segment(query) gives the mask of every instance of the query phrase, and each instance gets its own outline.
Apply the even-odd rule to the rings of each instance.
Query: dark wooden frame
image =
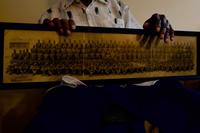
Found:
[[[35,82],[13,82],[5,83],[3,79],[4,72],[2,71],[4,70],[3,65],[5,59],[4,58],[4,52],[5,54],[4,47],[4,31],[7,30],[22,30],[43,31],[54,31],[54,29],[50,29],[45,26],[37,24],[29,24],[9,23],[0,23],[0,34],[1,54],[0,63],[1,61],[0,70],[1,75],[0,78],[0,82],[1,88],[27,88],[38,87],[36,88],[45,87],[49,87],[60,82],[61,81],[55,81]],[[167,76],[159,77],[158,76],[154,77],[147,77],[149,78],[144,77],[118,78],[89,80],[85,80],[84,82],[89,83],[120,83],[137,82],[162,78],[186,79],[198,79],[200,74],[200,69],[198,59],[199,61],[199,46],[197,45],[200,41],[200,34],[199,32],[187,31],[175,31],[175,36],[195,37],[197,41],[196,44],[196,74],[190,75]],[[77,27],[77,28],[74,32],[96,33],[111,33],[116,34],[114,33],[121,34],[129,34],[144,35],[148,35],[149,33],[142,31],[144,30],[136,29],[119,29],[115,28],[87,27]]]

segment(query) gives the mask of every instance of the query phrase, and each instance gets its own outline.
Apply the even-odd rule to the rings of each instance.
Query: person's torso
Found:
[[[77,26],[83,26],[102,27],[122,28],[125,28],[126,26],[126,22],[124,21],[129,19],[127,17],[126,19],[125,10],[126,6],[119,1],[117,0],[93,0],[91,4],[88,7],[83,4],[80,2],[76,2],[72,0],[67,0],[69,1],[65,1],[61,2],[60,6],[61,10],[61,18],[65,18],[68,19],[69,17],[67,12],[71,12],[73,19],[75,22]]]

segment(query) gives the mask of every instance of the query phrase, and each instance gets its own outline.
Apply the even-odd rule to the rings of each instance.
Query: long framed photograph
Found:
[[[49,83],[61,81],[62,76],[69,75],[85,81],[116,80],[128,80],[164,78],[193,78],[199,76],[199,65],[198,61],[199,55],[199,33],[197,32],[176,31],[174,41],[165,43],[157,37],[150,36],[142,30],[105,28],[95,27],[78,27],[70,36],[59,36],[55,31],[47,29],[45,26],[36,24],[0,23],[0,27],[1,57],[1,84],[4,85],[23,84],[28,83],[33,84]]]

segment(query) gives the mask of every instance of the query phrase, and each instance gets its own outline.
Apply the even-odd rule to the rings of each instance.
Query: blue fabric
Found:
[[[200,120],[200,93],[193,90],[185,88],[180,84],[173,80],[160,80],[153,86],[144,87],[132,85],[128,85],[124,88],[122,88],[116,84],[106,84],[104,88],[99,88],[92,86],[88,87],[80,86],[76,88],[72,88],[64,86],[61,86],[49,92],[44,99],[44,101],[40,108],[38,116],[36,117],[27,131],[30,133],[145,133],[144,124],[144,120],[147,120],[159,127],[160,131],[163,133],[196,133],[200,132],[200,125],[198,121]],[[106,122],[105,118],[110,115],[115,114],[118,110],[126,115],[127,119],[117,122]],[[118,108],[112,110],[113,106]]]

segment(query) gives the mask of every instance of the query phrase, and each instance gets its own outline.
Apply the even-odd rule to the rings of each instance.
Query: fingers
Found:
[[[71,31],[75,30],[76,28],[76,27],[75,23],[73,19],[69,19],[69,27]]]
[[[43,22],[43,24],[47,25],[49,28],[55,28],[59,35],[62,35],[67,36],[71,34],[71,32],[75,30],[76,28],[76,26],[74,20],[70,18],[69,20],[65,19],[61,19],[55,18],[51,21],[50,19],[45,19]]]
[[[70,27],[69,29],[69,24],[68,20],[64,19],[61,19],[60,21],[62,26],[63,32],[62,36],[63,35],[67,35],[66,36],[71,34]]]
[[[53,26],[54,28],[54,23],[49,19],[45,19],[43,22],[43,24],[47,26],[52,28]]]
[[[71,31],[75,30],[76,28],[75,21],[74,23],[73,17],[71,11],[68,11],[67,14],[69,18],[69,27]]]
[[[173,41],[174,35],[174,31],[171,25],[164,15],[162,15],[161,18],[161,23],[160,38],[165,40],[163,41],[166,42],[166,43],[170,41],[169,40]]]
[[[160,16],[159,14],[154,14],[150,17],[152,18],[150,18],[146,21],[145,22],[143,26],[144,29],[149,30],[153,30],[157,32],[159,32],[161,27],[161,23]]]
[[[65,31],[65,30],[62,23],[58,18],[55,18],[51,21],[54,23],[56,30],[59,34],[60,35],[64,35]]]
[[[173,41],[174,37],[174,30],[171,25],[170,23],[169,25],[169,30],[170,40]]]
[[[160,20],[161,24],[160,27],[161,25],[160,29],[159,33],[160,31],[160,38],[163,39],[168,36],[164,35],[167,34],[168,29],[167,28],[169,24],[168,25],[168,20],[166,19],[164,15],[160,15]]]
[[[161,15],[156,13],[157,14],[153,14],[147,21],[146,20],[143,26],[144,30],[146,30],[150,31],[151,35],[153,33],[154,35],[154,33],[160,37],[158,38],[165,40],[163,41],[167,43],[170,39],[172,41],[174,37],[174,31],[171,25],[167,19],[166,19],[165,15]]]

